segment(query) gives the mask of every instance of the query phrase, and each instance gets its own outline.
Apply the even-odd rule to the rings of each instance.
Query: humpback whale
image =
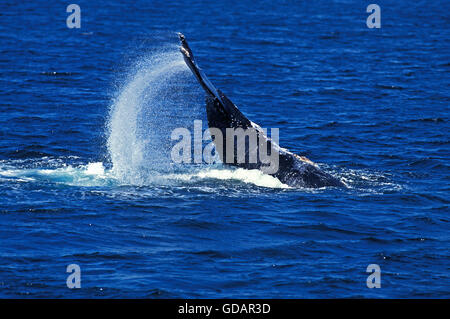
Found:
[[[179,39],[181,43],[180,50],[186,63],[206,93],[206,113],[210,130],[215,129],[218,134],[210,133],[219,156],[223,163],[247,169],[259,169],[277,178],[283,183],[293,187],[316,188],[330,186],[342,187],[346,186],[338,179],[320,169],[317,165],[305,157],[298,155],[278,146],[272,139],[267,137],[264,130],[258,125],[249,120],[225,94],[211,83],[196,62],[193,54],[183,34],[178,33]],[[235,141],[235,137],[229,133],[231,129],[244,129],[248,134],[256,137],[256,143],[250,143],[250,137],[243,142],[244,152],[239,155]],[[262,150],[266,151],[269,156],[261,157]],[[276,160],[276,165],[271,164]],[[256,153],[256,159],[252,156]]]

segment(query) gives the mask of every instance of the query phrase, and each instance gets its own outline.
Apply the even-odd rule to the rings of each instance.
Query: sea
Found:
[[[450,1],[438,0],[399,1],[376,0],[377,9],[367,11],[370,1],[331,0],[299,1],[201,0],[177,1],[17,1],[3,0],[0,5],[0,298],[450,298],[450,27]],[[340,179],[347,187],[293,188],[260,171],[239,169],[217,162],[173,161],[173,148],[179,140],[175,129],[193,130],[195,120],[207,134],[205,94],[180,55],[177,31],[185,34],[197,61],[212,83],[229,97],[249,119],[266,129],[278,128],[280,145],[313,161],[325,171]]]

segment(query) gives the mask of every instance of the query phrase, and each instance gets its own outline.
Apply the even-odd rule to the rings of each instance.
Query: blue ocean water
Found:
[[[450,3],[446,1],[377,1],[381,8],[381,29],[367,29],[366,1],[148,1],[95,3],[81,0],[81,29],[68,29],[66,23],[68,2],[28,1],[2,1],[0,11],[0,298],[89,298],[93,297],[162,298],[252,298],[334,298],[338,297],[391,298],[450,298],[449,257],[449,133]],[[266,128],[280,128],[280,145],[314,161],[347,184],[348,189],[288,189],[277,180],[253,171],[234,170],[218,164],[174,166],[168,159],[173,142],[169,137],[175,127],[192,127],[194,119],[205,120],[204,95],[178,52],[177,31],[185,33],[200,65],[212,80],[250,119]],[[81,269],[81,289],[68,289],[66,266],[77,263]],[[366,287],[368,264],[378,264],[381,269],[381,289]]]

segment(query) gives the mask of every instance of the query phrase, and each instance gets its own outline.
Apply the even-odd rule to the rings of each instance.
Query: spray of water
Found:
[[[109,132],[108,147],[115,176],[124,182],[136,184],[144,184],[156,176],[173,171],[174,167],[170,157],[170,151],[173,143],[170,139],[172,130],[178,127],[191,127],[195,119],[202,119],[205,113],[202,109],[203,93],[199,91],[177,48],[171,47],[166,48],[141,59],[135,66],[129,78],[112,105],[108,128]]]

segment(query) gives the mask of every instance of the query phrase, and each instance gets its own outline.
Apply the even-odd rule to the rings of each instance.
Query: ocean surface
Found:
[[[450,1],[376,1],[381,9],[381,29],[369,29],[366,25],[368,1],[172,1],[96,2],[80,0],[81,29],[66,27],[68,1],[1,1],[0,12],[0,298],[321,298],[450,298],[450,161]],[[265,128],[280,128],[280,145],[308,158],[347,184],[347,188],[293,189],[258,171],[237,170],[220,164],[174,164],[170,159],[172,131],[178,127],[192,128],[194,119],[206,122],[204,93],[181,58],[176,32],[184,32],[200,66],[214,83],[253,121]],[[69,289],[66,284],[69,264],[78,264],[81,270],[81,289]],[[381,288],[367,288],[367,268],[372,263],[381,268]]]

